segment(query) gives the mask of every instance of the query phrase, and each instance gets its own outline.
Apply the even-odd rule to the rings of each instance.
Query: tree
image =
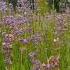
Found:
[[[48,0],[48,4],[51,10],[52,9],[55,8],[53,9],[57,11],[58,13],[59,11],[59,4],[60,0]]]
[[[12,4],[15,11],[17,5],[17,1],[19,0],[8,0],[8,2]]]
[[[60,0],[54,0],[54,4],[53,2],[54,6],[54,8],[58,13],[59,11],[59,4]]]

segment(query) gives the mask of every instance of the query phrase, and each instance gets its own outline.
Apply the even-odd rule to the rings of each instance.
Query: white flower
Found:
[[[5,43],[4,41],[2,44],[3,46],[7,44]]]
[[[44,64],[43,62],[42,66],[46,66],[45,62]]]
[[[28,14],[26,13],[28,12],[24,12],[24,15]]]
[[[58,36],[55,40],[54,38],[54,42],[60,41],[59,40]]]

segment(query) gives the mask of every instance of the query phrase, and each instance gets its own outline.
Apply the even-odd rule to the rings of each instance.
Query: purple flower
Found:
[[[11,25],[15,25],[16,22],[14,17],[12,16],[8,16],[4,18],[4,23]]]
[[[24,31],[22,30],[16,30],[15,29],[14,34],[20,35],[24,34]]]
[[[50,64],[47,64],[46,67],[47,70],[51,70],[52,68]]]
[[[26,23],[28,22],[28,19],[25,17],[18,17],[16,20],[17,24]]]
[[[6,43],[10,43],[14,40],[14,36],[11,34],[6,34],[4,38],[4,42]]]
[[[30,52],[29,54],[30,58],[33,58],[37,56],[37,53],[35,52]]]
[[[11,42],[11,41],[8,37],[3,40],[7,43]]]
[[[36,60],[33,61],[33,66],[32,70],[40,70],[41,69],[40,65],[41,67],[41,62],[40,61],[36,59]]]
[[[28,39],[21,39],[20,42],[24,44],[28,44],[29,43]]]
[[[7,9],[7,7],[6,2],[2,1],[0,3],[0,10],[1,12],[5,12]]]
[[[10,25],[14,25],[14,26],[19,24],[26,23],[28,22],[28,18],[26,17],[22,17],[22,16],[17,18],[13,16],[8,16],[3,18],[3,23]]]

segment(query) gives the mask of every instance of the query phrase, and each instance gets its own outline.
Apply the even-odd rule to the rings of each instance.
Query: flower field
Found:
[[[2,1],[0,3],[0,70],[70,70],[70,13],[68,8],[65,13],[58,13],[52,10],[52,11],[53,12],[49,13],[47,4],[43,1],[39,2],[37,5],[38,10],[33,10],[35,11],[30,10],[27,4],[25,4],[25,1],[27,0],[24,0],[23,7],[17,7],[16,12],[13,11],[12,4],[7,5],[6,2]]]

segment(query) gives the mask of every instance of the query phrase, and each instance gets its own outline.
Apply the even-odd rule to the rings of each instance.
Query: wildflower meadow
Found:
[[[67,6],[65,7],[62,6],[62,9],[60,6],[59,8],[58,3],[62,4],[59,2],[57,2],[56,1],[58,0],[54,0],[55,1],[51,0],[0,0],[0,70],[70,70],[70,11],[69,2],[66,2],[69,4],[63,3]],[[56,2],[57,6],[56,4],[53,5],[52,3],[55,3]],[[59,9],[61,8],[61,10]]]

